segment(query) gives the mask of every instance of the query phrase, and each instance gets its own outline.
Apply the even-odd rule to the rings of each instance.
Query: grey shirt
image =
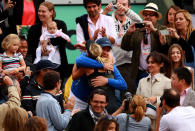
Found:
[[[69,122],[71,118],[71,116],[70,118],[71,112],[66,110],[64,114],[61,114],[61,110],[60,106],[55,98],[51,94],[47,93],[41,93],[41,94],[36,105],[36,108],[37,116],[44,118],[47,120],[48,127],[48,131],[61,131],[65,129]]]
[[[128,126],[128,131],[148,131],[150,129],[151,125],[151,120],[147,117],[143,117],[141,121],[137,122],[136,121],[136,120],[132,118],[128,115],[129,119]],[[120,131],[126,131],[126,125],[127,115],[126,113],[122,113],[116,116],[117,120],[118,124],[119,122]]]

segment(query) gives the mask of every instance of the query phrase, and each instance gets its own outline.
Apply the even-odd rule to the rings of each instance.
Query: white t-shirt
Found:
[[[173,109],[167,114],[163,116],[160,122],[160,126],[159,131],[195,131],[195,108],[194,108],[190,106],[187,107],[179,106]]]
[[[110,16],[108,16],[101,14],[100,15],[96,23],[97,24],[93,24],[93,23],[88,15],[88,19],[87,17],[88,20],[89,32],[92,38],[94,34],[94,33],[97,29],[101,29],[103,26],[106,30],[106,34],[114,38],[116,43],[117,38],[117,34],[115,28],[115,24],[113,18]],[[79,23],[78,22],[76,29],[77,43],[81,43],[80,44],[84,42],[85,40],[83,31]],[[99,34],[96,40],[102,37],[100,34]]]

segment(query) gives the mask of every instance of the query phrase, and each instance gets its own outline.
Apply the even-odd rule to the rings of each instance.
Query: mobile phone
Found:
[[[164,35],[169,35],[169,31],[166,29],[162,30],[160,30],[161,34]]]
[[[114,5],[110,8],[113,9],[117,9],[117,5]]]
[[[136,23],[135,26],[137,28],[144,28],[145,26],[145,24],[143,23]]]

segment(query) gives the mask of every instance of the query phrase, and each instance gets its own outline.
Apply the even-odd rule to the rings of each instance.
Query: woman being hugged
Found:
[[[3,39],[2,44],[2,46],[1,44],[3,51],[4,49],[4,53],[0,55],[0,68],[3,69],[3,73],[9,75],[18,75],[16,74],[20,71],[24,71],[26,67],[26,65],[24,61],[23,57],[21,53],[16,53],[20,45],[20,41],[19,37],[15,34],[11,34],[7,36]]]
[[[119,108],[121,104],[120,100],[116,97],[115,92],[115,88],[121,90],[126,90],[127,86],[126,87],[126,83],[122,84],[119,84],[123,81],[124,81],[120,74],[117,75],[120,76],[116,78],[115,76],[118,71],[116,68],[113,71],[109,71],[104,69],[92,68],[93,67],[89,68],[83,67],[77,68],[77,67],[76,63],[73,68],[72,75],[73,80],[79,79],[80,78],[85,75],[88,82],[88,83],[83,89],[82,87],[82,91],[85,91],[85,97],[88,96],[93,89],[100,88],[106,91],[108,95],[108,99],[110,102],[107,106],[107,110],[110,114],[114,112]],[[106,57],[102,55],[106,53],[102,53],[105,52],[100,45],[91,40],[88,40],[86,44],[87,55],[88,57],[98,61],[100,63],[108,64],[108,63],[112,64],[113,62],[113,58],[110,52],[105,54],[108,54],[107,55],[107,57]],[[102,78],[101,82],[98,82],[102,84],[95,85],[98,83],[95,81],[100,81],[95,78]],[[115,83],[111,82],[108,84],[109,79],[111,81],[116,81],[114,82]],[[109,47],[107,48],[111,48],[111,44],[110,42]],[[83,82],[86,80],[84,79],[80,80]],[[76,101],[76,106],[74,107],[77,107],[77,103]],[[83,103],[82,106],[84,105]]]
[[[47,30],[47,24],[53,22],[51,21],[55,21],[57,25],[57,28],[62,30],[62,32],[66,34],[67,33],[67,29],[66,25],[63,21],[59,20],[55,20],[56,14],[53,3],[47,1],[40,4],[38,12],[38,16],[41,22],[32,26],[29,31],[28,38],[27,40],[29,45],[29,51],[28,53],[32,56],[33,60],[35,59],[36,55],[36,50],[39,44],[41,35]],[[71,73],[71,69],[68,68],[68,64],[66,55],[65,46],[67,43],[67,41],[60,37],[55,37],[57,38],[51,38],[50,41],[52,44],[56,49],[55,53],[53,56],[54,59],[53,63],[58,64],[60,65],[58,69],[57,69],[60,73],[61,78],[68,77]],[[49,50],[42,50],[42,55],[44,56],[48,56],[50,52]]]

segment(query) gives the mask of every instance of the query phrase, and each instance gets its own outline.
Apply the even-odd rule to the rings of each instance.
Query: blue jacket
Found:
[[[65,129],[69,122],[71,118],[71,116],[70,118],[71,112],[66,110],[64,114],[61,114],[61,110],[60,106],[57,101],[54,97],[54,96],[48,93],[41,93],[41,94],[38,101],[37,102],[36,108],[37,116],[44,118],[47,120],[48,127],[48,131],[61,131]]]
[[[78,79],[73,81],[72,85],[71,90],[75,96],[84,101],[87,102],[88,98],[88,97],[90,94],[91,90],[88,85],[88,81],[86,75],[83,75],[82,77]],[[113,88],[121,90],[125,90],[127,89],[127,85],[125,81],[118,70],[115,65],[113,65],[114,71],[114,79],[110,78],[108,78],[108,86],[112,87]],[[96,60],[90,58],[85,54],[87,53],[83,53],[76,59],[76,63],[78,68],[80,67],[95,68],[103,68],[103,65],[99,62]]]

